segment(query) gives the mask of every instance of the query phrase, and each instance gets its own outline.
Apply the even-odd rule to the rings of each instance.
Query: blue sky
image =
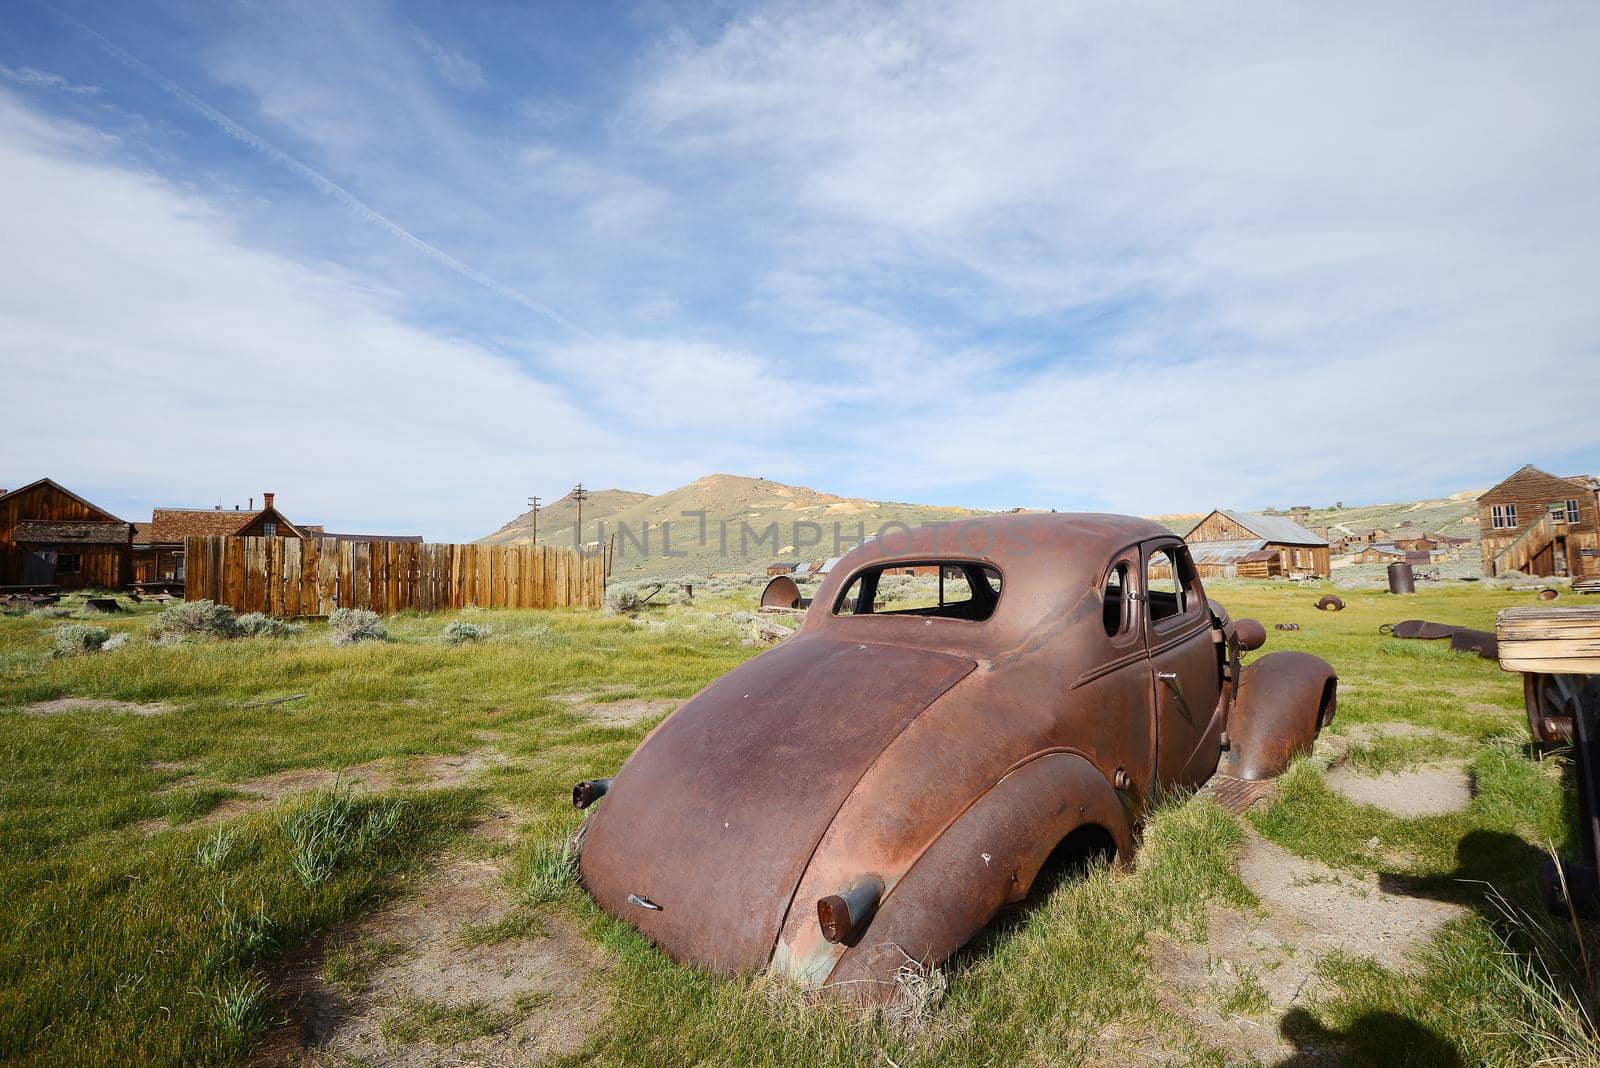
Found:
[[[272,488],[289,515],[340,526],[473,538],[575,482],[661,491],[715,470],[760,475],[845,494],[924,502],[1159,512],[1405,498],[1486,485],[1526,461],[1568,473],[1600,469],[1600,108],[1600,9],[1592,4],[1223,5],[891,4],[95,4],[14,0],[0,25],[0,377],[9,400],[0,486],[48,474],[132,519],[159,505],[231,504]]]

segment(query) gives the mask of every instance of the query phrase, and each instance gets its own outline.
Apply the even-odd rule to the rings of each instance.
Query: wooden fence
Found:
[[[465,606],[539,608],[578,606],[597,608],[603,605],[605,582],[603,555],[583,556],[573,549],[560,547],[413,543],[221,536],[192,536],[185,539],[185,600],[209,599],[242,612],[262,612],[277,616],[322,616],[340,607],[369,609],[383,614],[409,609],[425,611],[458,609]]]

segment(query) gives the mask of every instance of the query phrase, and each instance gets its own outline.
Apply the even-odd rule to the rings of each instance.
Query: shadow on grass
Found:
[[[1303,1008],[1294,1008],[1285,1014],[1280,1024],[1280,1032],[1296,1049],[1295,1053],[1278,1062],[1277,1068],[1320,1068],[1333,1064],[1405,1065],[1420,1068],[1461,1068],[1464,1063],[1454,1045],[1434,1030],[1407,1016],[1385,1011],[1364,1013],[1343,1030],[1330,1030]]]
[[[1474,830],[1463,836],[1457,844],[1457,863],[1454,871],[1437,875],[1423,876],[1384,872],[1379,874],[1380,885],[1386,892],[1460,904],[1476,910],[1492,925],[1503,919],[1503,911],[1490,900],[1496,893],[1509,899],[1537,898],[1537,874],[1547,854],[1521,837],[1502,831]]]

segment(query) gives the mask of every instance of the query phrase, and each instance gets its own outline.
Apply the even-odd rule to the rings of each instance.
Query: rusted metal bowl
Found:
[[[1340,611],[1345,608],[1345,604],[1341,598],[1336,595],[1329,594],[1324,596],[1316,602],[1316,606],[1319,610],[1328,611]]]
[[[1558,590],[1546,587],[1538,592],[1537,596],[1540,601],[1553,601],[1559,598],[1560,594]]]

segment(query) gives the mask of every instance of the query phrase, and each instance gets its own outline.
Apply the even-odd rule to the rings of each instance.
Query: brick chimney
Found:
[[[263,492],[263,510],[272,509],[275,495],[273,492]]]

